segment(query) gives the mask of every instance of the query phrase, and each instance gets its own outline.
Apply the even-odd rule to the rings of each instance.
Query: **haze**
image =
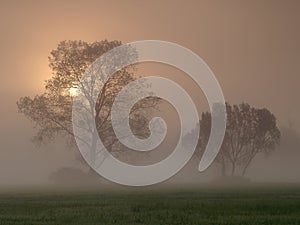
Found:
[[[6,1],[0,3],[1,50],[0,55],[1,74],[0,91],[1,106],[0,151],[0,185],[11,185],[38,184],[47,182],[50,173],[62,167],[79,166],[74,156],[59,142],[38,149],[29,141],[34,133],[33,125],[22,115],[17,113],[16,101],[23,96],[32,96],[42,92],[44,81],[52,75],[48,67],[48,56],[61,40],[82,40],[90,42],[104,40],[119,40],[125,43],[145,39],[154,39],[175,42],[192,50],[205,60],[217,77],[223,90],[226,101],[234,104],[245,102],[257,107],[266,107],[275,114],[281,127],[289,127],[300,133],[300,106],[299,102],[300,66],[299,62],[300,56],[300,1],[250,1],[246,2],[234,1],[121,1]],[[249,172],[249,176],[256,181],[277,181],[300,182],[299,145],[291,145],[289,150],[278,150],[266,160],[258,159],[255,166]],[[197,170],[189,176],[180,178],[187,182],[194,180]],[[148,73],[169,70],[157,69],[149,69]],[[179,79],[188,89],[191,83]],[[197,94],[193,88],[192,94],[195,99]]]

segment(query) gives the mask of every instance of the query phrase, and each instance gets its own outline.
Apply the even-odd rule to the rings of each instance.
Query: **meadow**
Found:
[[[73,225],[175,225],[269,225],[300,225],[300,188],[294,187],[281,187],[271,188],[267,187],[251,188],[191,188],[179,187],[171,189],[153,189],[149,188],[143,189],[133,188],[133,189],[105,191],[56,191],[24,193],[4,192],[0,195],[0,225],[58,225],[62,224]]]

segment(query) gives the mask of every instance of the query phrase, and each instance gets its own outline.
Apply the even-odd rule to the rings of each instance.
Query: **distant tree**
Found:
[[[58,136],[63,137],[67,137],[68,143],[74,144],[74,135],[72,127],[72,107],[73,99],[76,94],[76,89],[84,72],[95,60],[108,51],[122,44],[118,41],[104,41],[89,43],[82,41],[63,41],[58,45],[57,49],[53,50],[49,58],[49,65],[52,71],[52,77],[45,82],[45,92],[32,98],[27,96],[20,98],[17,104],[19,111],[32,121],[38,129],[38,134],[32,139],[38,143],[47,143]],[[90,101],[90,107],[94,116],[97,130],[92,132],[98,135],[92,135],[95,139],[99,135],[107,148],[114,154],[122,150],[119,140],[115,136],[112,128],[110,114],[112,105],[116,96],[124,86],[137,78],[133,74],[133,67],[128,67],[119,71],[106,81],[108,82],[102,84],[103,87],[97,98],[97,102]],[[158,104],[158,99],[150,98],[141,101],[135,105],[130,114],[130,124],[137,135],[143,136],[148,135],[147,117],[149,109],[153,108]],[[138,57],[133,49],[129,49],[126,55],[122,56],[122,60],[130,60],[130,57]],[[88,144],[93,149],[94,139]],[[109,63],[113,63],[112,59]]]
[[[235,176],[237,175],[244,176],[251,163],[256,156],[261,153],[268,154],[272,152],[279,143],[280,139],[280,132],[277,126],[275,117],[267,108],[259,109],[252,107],[245,103],[232,106],[226,103],[227,119],[227,123],[225,135],[221,148],[216,158],[216,163],[220,165],[222,174],[224,176]],[[204,151],[210,134],[211,124],[211,115],[209,111],[202,114],[200,122],[200,136],[197,151],[198,155],[202,155]]]

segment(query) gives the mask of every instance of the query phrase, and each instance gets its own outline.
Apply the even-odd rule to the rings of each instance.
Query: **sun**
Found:
[[[78,89],[75,87],[71,87],[69,90],[70,95],[73,96],[77,96],[78,94]]]

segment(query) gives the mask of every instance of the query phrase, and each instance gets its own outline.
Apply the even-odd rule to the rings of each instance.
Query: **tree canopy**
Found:
[[[68,137],[68,143],[74,143],[74,134],[72,128],[72,104],[76,89],[84,72],[95,60],[108,51],[116,47],[121,45],[121,41],[110,41],[104,40],[97,42],[89,43],[82,41],[63,41],[58,44],[57,49],[51,51],[49,58],[49,65],[52,71],[52,77],[46,80],[44,92],[32,98],[27,96],[20,98],[17,104],[19,111],[32,121],[36,126],[38,131],[33,140],[38,143],[46,143],[49,141],[54,140],[56,136]],[[111,152],[117,152],[121,149],[120,144],[114,134],[111,123],[110,112],[114,99],[120,90],[127,84],[136,79],[133,73],[133,67],[130,66],[119,71],[107,80],[98,96],[97,101],[91,105],[95,113],[95,121],[97,129],[97,133]],[[133,129],[138,135],[143,136],[148,135],[147,118],[147,112],[146,108],[154,108],[157,103],[158,99],[151,98],[141,101],[132,109],[130,117],[130,122]],[[133,50],[125,57],[137,57]]]
[[[279,143],[280,139],[280,132],[277,126],[275,117],[267,108],[260,109],[250,106],[249,104],[243,103],[239,105],[231,105],[227,103],[226,105],[227,117],[227,123],[225,135],[221,148],[216,158],[216,163],[220,165],[221,171],[223,175],[237,176],[244,176],[249,166],[257,155],[262,153],[267,154],[271,153]],[[200,136],[197,151],[198,155],[201,155],[205,149],[210,133],[211,121],[211,116],[210,112],[202,113],[200,124]]]

